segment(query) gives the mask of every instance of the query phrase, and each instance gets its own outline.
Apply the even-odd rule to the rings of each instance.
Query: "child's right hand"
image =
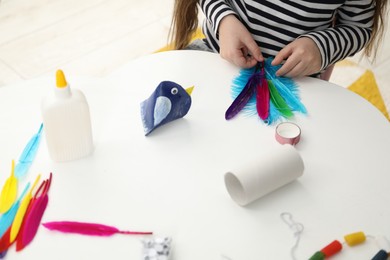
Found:
[[[259,62],[263,61],[264,59],[261,53],[261,51],[257,44],[254,40],[252,36],[242,23],[233,15],[228,15],[221,20],[219,27],[219,39],[220,53],[221,57],[238,66],[244,68],[250,68],[254,66]]]

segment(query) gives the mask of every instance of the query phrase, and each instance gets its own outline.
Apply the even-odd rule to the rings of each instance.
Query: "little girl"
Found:
[[[202,49],[220,53],[221,57],[240,67],[247,68],[252,67],[258,62],[270,57],[274,57],[273,65],[283,64],[276,74],[280,76],[296,77],[316,74],[324,71],[338,61],[353,55],[364,48],[367,56],[375,58],[377,48],[382,38],[384,30],[384,21],[388,0],[256,0],[176,0],[172,22],[171,39],[176,49]],[[206,17],[203,26],[203,32],[206,38],[201,41],[189,45],[192,33],[198,28],[198,4]]]

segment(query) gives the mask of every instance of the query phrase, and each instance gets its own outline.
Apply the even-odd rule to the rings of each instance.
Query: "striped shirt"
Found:
[[[244,24],[260,47],[264,57],[273,57],[284,47],[298,37],[310,37],[319,48],[322,60],[321,70],[336,62],[354,54],[361,50],[368,42],[370,38],[373,24],[374,6],[373,0],[200,0],[199,4],[206,17],[203,26],[203,32],[206,36],[206,42],[215,52],[219,52],[218,33],[218,27],[222,19],[229,14],[233,14]]]

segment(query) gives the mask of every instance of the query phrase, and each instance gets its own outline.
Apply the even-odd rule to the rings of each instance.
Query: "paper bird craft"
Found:
[[[191,107],[191,95],[193,87],[185,89],[177,83],[170,81],[162,81],[157,87],[148,99],[144,100],[141,104],[141,116],[144,128],[145,136],[149,135],[155,129],[174,120],[184,117]]]

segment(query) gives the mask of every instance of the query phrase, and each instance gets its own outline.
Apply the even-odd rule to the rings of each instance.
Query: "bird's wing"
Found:
[[[167,116],[171,110],[172,104],[170,100],[166,97],[162,96],[159,96],[156,100],[154,111],[154,126],[156,126],[160,124],[162,120],[164,120]]]

